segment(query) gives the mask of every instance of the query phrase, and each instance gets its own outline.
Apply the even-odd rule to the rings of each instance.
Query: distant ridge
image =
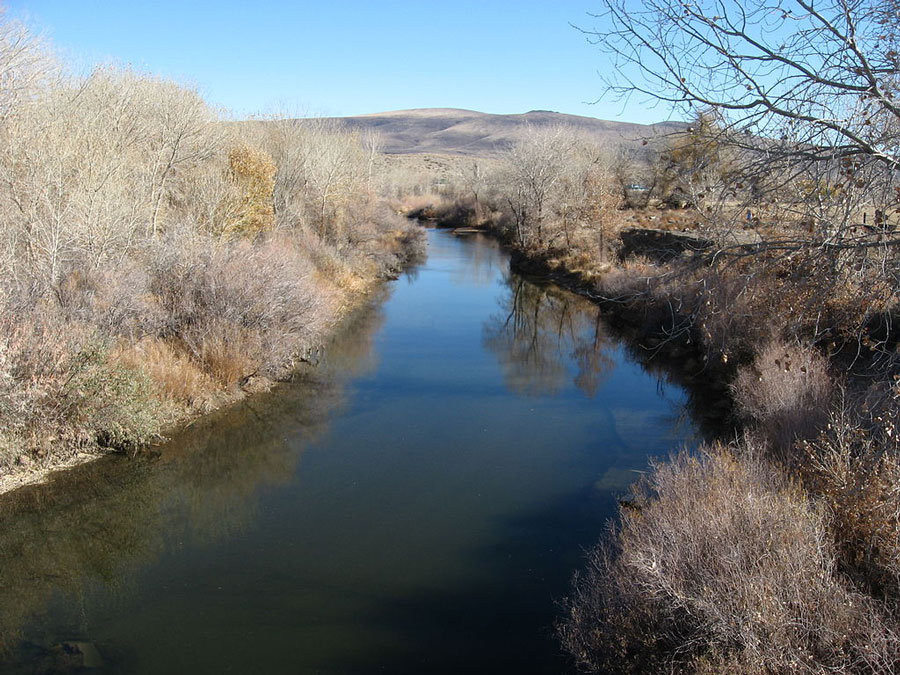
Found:
[[[489,156],[505,150],[525,135],[529,127],[564,125],[572,127],[586,137],[601,143],[630,144],[646,139],[651,139],[685,128],[687,124],[678,122],[666,122],[650,125],[603,120],[542,110],[535,110],[520,114],[492,114],[454,108],[428,108],[385,112],[348,117],[328,118],[334,123],[349,130],[377,130],[381,139],[383,152],[390,154],[411,154],[426,153],[468,156]]]

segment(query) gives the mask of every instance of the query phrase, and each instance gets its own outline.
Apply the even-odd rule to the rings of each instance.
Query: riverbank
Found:
[[[897,639],[900,559],[900,494],[900,455],[895,428],[898,400],[895,326],[889,279],[862,273],[878,256],[855,254],[852,274],[816,249],[795,249],[787,256],[764,245],[715,248],[699,233],[617,227],[608,212],[600,223],[600,239],[581,236],[580,245],[567,248],[561,241],[566,226],[547,220],[543,233],[556,229],[555,238],[523,240],[515,235],[515,215],[453,199],[429,208],[425,214],[446,226],[476,227],[498,236],[511,251],[514,269],[554,281],[596,301],[645,354],[688,370],[698,382],[712,383],[729,422],[695,453],[679,453],[657,464],[630,489],[614,526],[591,553],[586,567],[576,578],[559,635],[574,660],[589,672],[651,672],[673,667],[689,672],[746,672],[794,670],[801,662],[809,672],[890,672],[900,661],[900,643]],[[686,211],[658,209],[655,220],[683,219]],[[626,238],[653,243],[652,251],[632,250]],[[650,220],[625,209],[630,220]]]
[[[297,317],[288,317],[261,330],[240,329],[227,335],[235,344],[220,344],[218,355],[201,343],[199,360],[194,361],[181,342],[144,336],[129,340],[121,336],[114,340],[94,335],[105,343],[94,356],[94,360],[77,369],[79,361],[88,361],[85,343],[56,358],[59,368],[70,367],[57,396],[78,396],[80,405],[97,407],[104,418],[81,423],[83,428],[62,433],[33,425],[30,430],[31,443],[19,444],[5,430],[2,449],[16,458],[0,465],[0,494],[47,479],[51,473],[77,466],[112,452],[139,452],[143,446],[160,442],[213,411],[270,389],[275,383],[291,377],[297,366],[312,359],[340,328],[345,318],[366,302],[376,288],[418,260],[423,252],[423,234],[399,221],[390,223],[370,248],[366,264],[344,269],[338,278],[328,279],[328,270],[319,270],[301,303],[283,308],[285,313],[297,311]],[[291,261],[289,242],[268,243],[263,240],[240,248],[243,263],[236,265],[232,256],[228,271],[214,268],[222,263],[213,259],[195,262],[190,273],[200,277],[238,274],[237,279],[213,278],[219,286],[237,281],[253,294],[252,301],[282,293],[285,282],[296,287],[304,278],[263,277],[248,268],[264,257],[269,263],[272,246],[277,245],[289,272],[306,265],[305,255]],[[111,388],[126,399],[96,402],[109,394],[107,385],[95,381],[110,376],[110,372],[123,374],[139,385],[130,388],[126,379]],[[241,313],[240,298],[233,296],[216,307],[217,323],[230,314]],[[85,331],[84,323],[57,319],[59,330]],[[8,346],[7,362],[30,353],[11,340],[11,347],[19,347],[18,355]],[[118,423],[118,439],[104,436],[109,423]],[[303,326],[302,334],[286,330],[286,323]],[[124,405],[132,406],[129,413],[116,419],[117,410]],[[149,304],[165,302],[158,294]],[[126,426],[130,423],[144,427],[137,430]],[[187,290],[196,299],[197,288]],[[46,329],[40,333],[40,339],[47,339]],[[220,350],[246,350],[241,354]]]

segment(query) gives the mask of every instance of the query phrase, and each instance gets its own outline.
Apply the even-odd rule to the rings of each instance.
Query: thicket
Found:
[[[394,274],[418,245],[416,231],[381,202],[371,169],[377,146],[369,139],[287,119],[250,123],[228,122],[192,89],[127,68],[99,67],[86,76],[72,76],[56,64],[49,49],[19,24],[0,18],[0,218],[0,474],[59,461],[80,450],[136,448],[157,437],[166,426],[207,410],[281,377],[322,340],[347,308],[376,280]]]

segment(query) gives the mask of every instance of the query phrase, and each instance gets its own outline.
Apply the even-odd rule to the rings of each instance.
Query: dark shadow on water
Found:
[[[470,551],[472,562],[484,571],[485,581],[454,588],[411,594],[377,606],[364,620],[404,637],[410,648],[396,647],[356,656],[351,653],[336,656],[336,672],[364,675],[371,672],[448,674],[471,673],[558,673],[573,672],[566,656],[560,650],[553,626],[560,612],[559,603],[569,591],[572,570],[581,565],[585,550],[593,544],[605,521],[613,515],[614,500],[610,491],[599,491],[592,486],[541,508],[497,523],[490,546]]]

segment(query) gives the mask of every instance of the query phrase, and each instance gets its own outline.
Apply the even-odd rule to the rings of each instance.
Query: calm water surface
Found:
[[[62,641],[89,642],[104,659],[96,673],[566,673],[552,628],[572,573],[648,456],[662,455],[695,435],[683,412],[684,394],[642,370],[607,333],[595,306],[553,286],[536,285],[508,272],[507,257],[490,241],[429,230],[429,261],[396,282],[326,352],[321,363],[293,383],[210,417],[146,458],[104,460],[0,500],[0,646],[7,651],[0,672],[58,672]]]

